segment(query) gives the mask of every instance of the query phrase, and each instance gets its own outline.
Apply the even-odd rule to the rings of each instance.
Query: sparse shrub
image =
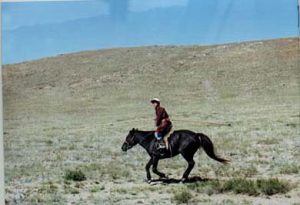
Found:
[[[86,180],[86,176],[85,175],[81,170],[67,170],[65,174],[65,179],[68,180],[78,181],[82,181]]]
[[[181,189],[179,190],[174,193],[174,198],[173,196],[174,201],[178,204],[187,203],[191,200],[192,196],[191,192],[189,190],[185,189]]]
[[[53,144],[53,141],[49,139],[50,140],[46,140],[45,143],[49,146]]]
[[[256,185],[254,181],[245,179],[241,179],[237,178],[239,179],[231,179],[225,182],[222,188],[225,191],[232,191],[237,194],[243,194],[254,195],[258,195],[259,193],[259,192]]]
[[[299,172],[299,167],[295,165],[289,164],[285,164],[285,165],[281,167],[280,172],[282,174],[298,174]]]
[[[261,191],[263,193],[267,195],[273,195],[279,193],[287,193],[290,189],[290,187],[288,183],[280,181],[276,178],[272,179],[262,180],[257,180],[257,185]]]
[[[297,124],[295,123],[287,123],[286,126],[291,126],[289,127],[296,128],[297,126]]]

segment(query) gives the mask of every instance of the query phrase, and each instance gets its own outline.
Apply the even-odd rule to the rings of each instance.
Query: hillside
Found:
[[[282,40],[204,47],[150,47],[104,50],[66,55],[13,65],[4,66],[3,74],[5,110],[12,108],[12,112],[18,112],[24,104],[28,110],[32,109],[36,112],[42,113],[51,111],[55,113],[60,111],[58,107],[62,106],[67,109],[92,113],[100,109],[102,113],[111,111],[110,105],[122,105],[122,108],[114,107],[117,113],[123,109],[132,106],[138,109],[149,110],[145,105],[152,96],[160,96],[166,104],[182,109],[190,103],[197,103],[199,111],[203,104],[217,103],[218,99],[230,99],[230,101],[252,101],[252,103],[262,103],[282,100],[286,102],[285,96],[297,96],[298,59],[297,52],[297,39],[284,39]],[[29,106],[34,102],[41,105],[41,107]]]
[[[147,160],[146,154],[139,148],[134,148],[125,157],[120,151],[120,147],[129,130],[133,127],[144,129],[153,129],[153,111],[149,103],[150,98],[158,96],[171,115],[176,129],[183,128],[201,131],[208,134],[216,143],[219,151],[226,156],[231,156],[233,163],[231,167],[222,169],[203,154],[198,155],[196,162],[202,160],[191,174],[214,178],[229,177],[243,177],[243,171],[256,170],[251,177],[256,178],[276,176],[299,184],[299,177],[281,172],[283,168],[290,165],[287,159],[298,169],[300,165],[295,159],[299,154],[300,141],[296,137],[299,133],[299,42],[297,38],[272,40],[212,46],[159,46],[98,50],[64,55],[27,62],[3,66],[4,124],[5,165],[8,200],[36,202],[37,198],[49,202],[55,197],[51,191],[39,192],[34,191],[50,181],[56,185],[58,190],[63,189],[62,173],[68,168],[82,168],[88,176],[86,184],[76,188],[80,192],[73,198],[68,194],[59,194],[59,201],[85,200],[112,203],[109,195],[113,192],[116,199],[115,203],[122,203],[123,197],[130,203],[135,203],[139,200],[146,200],[147,196],[137,194],[133,199],[114,190],[115,186],[121,188],[128,183],[132,189],[138,186],[147,187],[142,181],[145,177],[144,164]],[[160,167],[178,178],[186,165],[180,160],[161,163]],[[299,186],[289,193],[290,197],[280,196],[274,201],[279,204],[289,199],[291,203],[299,199]],[[91,197],[89,192],[90,186],[108,186],[98,190],[103,195]],[[213,199],[203,196],[220,204],[225,199],[236,201],[229,195],[220,195]],[[167,203],[172,194],[162,195],[152,189],[153,196],[163,197],[161,202]],[[112,177],[106,167],[114,169],[127,170]],[[215,126],[209,122],[231,123],[233,127]],[[261,197],[256,199],[263,204],[268,203],[274,198],[268,199]],[[134,163],[137,151],[142,153]],[[92,185],[93,181],[98,181],[99,185]],[[176,189],[176,185],[164,189]],[[18,198],[19,192],[25,196]],[[236,170],[242,170],[240,176]],[[245,198],[251,202],[253,198]],[[126,161],[130,157],[134,160]]]

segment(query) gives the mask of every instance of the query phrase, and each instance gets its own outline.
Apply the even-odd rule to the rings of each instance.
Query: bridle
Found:
[[[134,141],[133,140],[135,136],[134,135],[133,133],[131,137],[128,141],[127,138],[124,143],[125,144],[129,147],[132,147],[131,143],[132,145]]]

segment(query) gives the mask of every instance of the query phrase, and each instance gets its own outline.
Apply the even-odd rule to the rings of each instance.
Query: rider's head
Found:
[[[160,100],[157,98],[152,98],[154,99],[150,99],[152,100],[150,101],[153,106],[156,107],[160,105]]]

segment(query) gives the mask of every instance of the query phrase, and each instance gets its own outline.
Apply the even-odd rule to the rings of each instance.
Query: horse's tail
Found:
[[[206,153],[209,157],[224,164],[229,164],[230,161],[226,159],[224,159],[216,155],[214,151],[214,146],[212,142],[209,137],[204,134],[200,133],[197,133],[200,139],[201,143],[201,145]]]

